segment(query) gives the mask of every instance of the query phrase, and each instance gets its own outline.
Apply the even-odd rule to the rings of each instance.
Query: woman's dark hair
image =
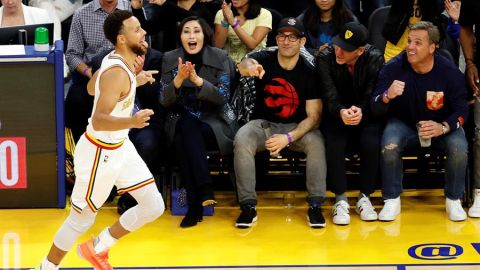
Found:
[[[321,24],[321,10],[316,4],[316,0],[309,0],[309,5],[305,12],[304,20],[304,24],[306,28],[312,35],[316,37],[318,33],[320,22]],[[332,12],[332,19],[335,31],[338,32],[342,28],[344,24],[348,22],[353,21],[353,17],[351,11],[344,5],[343,0],[336,0]]]
[[[261,7],[259,0],[248,0],[248,8],[245,14],[244,15],[247,20],[252,19],[254,19],[258,17],[260,13]],[[239,14],[237,10],[232,6],[232,11],[234,16],[238,16]]]
[[[123,29],[123,22],[133,16],[133,15],[130,11],[124,10],[116,10],[114,11],[108,15],[104,22],[104,26],[103,26],[105,37],[114,45],[116,45],[117,39],[117,37]]]
[[[212,45],[213,30],[212,29],[204,19],[197,16],[190,16],[181,21],[181,22],[177,28],[177,42],[178,46],[182,46],[181,35],[184,27],[187,22],[192,21],[198,21],[204,35],[204,46],[207,45]]]

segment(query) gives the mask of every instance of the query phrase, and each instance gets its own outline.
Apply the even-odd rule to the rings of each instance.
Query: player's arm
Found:
[[[123,95],[128,94],[131,83],[128,75],[126,71],[119,67],[114,67],[104,72],[98,79],[101,81],[99,83],[100,91],[95,110],[92,117],[92,124],[94,129],[98,131],[112,131],[131,128],[142,128],[148,125],[148,121],[153,113],[151,110],[141,110],[131,117],[117,117],[110,115],[114,108],[119,98]]]

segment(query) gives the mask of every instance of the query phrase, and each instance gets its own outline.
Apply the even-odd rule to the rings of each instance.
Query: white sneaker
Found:
[[[338,201],[333,207],[333,223],[339,225],[348,225],[350,222],[349,207],[350,207],[348,203],[343,200]]]
[[[480,218],[480,189],[475,189],[474,194],[474,200],[473,204],[470,208],[468,212],[468,216],[476,218]]]
[[[463,208],[459,199],[455,200],[453,200],[446,198],[446,211],[448,215],[448,218],[452,221],[462,221],[466,219],[467,215]]]
[[[400,197],[398,197],[394,199],[388,199],[384,200],[385,203],[383,208],[380,212],[377,218],[381,221],[391,221],[395,220],[398,215],[400,214],[401,208],[401,204]]]
[[[378,219],[378,216],[368,197],[364,196],[360,199],[359,199],[356,205],[356,211],[360,216],[361,220],[366,221],[373,221]]]

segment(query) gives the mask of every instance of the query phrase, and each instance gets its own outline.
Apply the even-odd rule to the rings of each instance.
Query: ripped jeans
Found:
[[[390,199],[397,198],[402,192],[403,169],[402,154],[405,148],[416,147],[420,147],[417,130],[408,126],[402,121],[396,118],[391,118],[388,121],[383,133],[381,145],[381,168],[383,181],[382,186],[382,194],[385,199]],[[463,127],[450,132],[445,135],[438,137],[432,139],[432,148],[444,150],[447,157],[445,164],[445,196],[453,200],[460,199],[463,195],[465,188],[465,178],[467,163],[467,156],[468,146]]]

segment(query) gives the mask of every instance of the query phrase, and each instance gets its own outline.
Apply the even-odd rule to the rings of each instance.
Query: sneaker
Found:
[[[93,244],[93,239],[90,240],[79,245],[78,244],[77,251],[78,255],[83,259],[87,261],[93,266],[95,270],[113,270],[112,266],[109,264],[108,259],[108,250],[104,251],[100,253],[96,254],[95,251]]]
[[[249,205],[242,205],[241,208],[241,213],[239,217],[237,218],[235,226],[238,228],[248,228],[252,226],[257,220],[257,214],[255,205],[251,205],[247,204]]]
[[[374,207],[373,207],[369,198],[365,196],[364,196],[360,199],[359,199],[356,205],[356,211],[360,216],[361,220],[366,221],[373,221],[378,219],[378,216],[376,212]]]
[[[468,212],[468,216],[476,218],[480,218],[480,189],[475,189],[474,194],[474,201]]]
[[[380,212],[377,218],[381,221],[391,221],[395,220],[398,215],[400,214],[401,208],[401,204],[400,197],[398,197],[394,199],[388,199],[384,200],[385,203],[383,208]]]
[[[350,222],[349,207],[350,207],[348,203],[344,200],[340,200],[340,201],[334,204],[332,211],[333,209],[333,223],[339,225],[348,225]]]
[[[455,200],[453,200],[446,198],[446,211],[448,215],[448,218],[452,221],[462,221],[466,219],[467,215],[463,208],[459,199]]]
[[[319,206],[315,206],[311,205],[308,210],[308,213],[307,218],[309,226],[313,228],[324,228],[326,225],[325,220],[322,214],[321,207]]]

